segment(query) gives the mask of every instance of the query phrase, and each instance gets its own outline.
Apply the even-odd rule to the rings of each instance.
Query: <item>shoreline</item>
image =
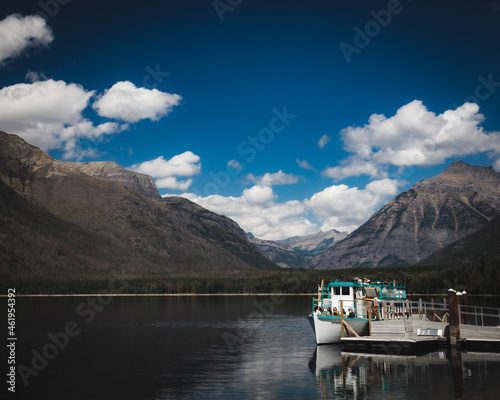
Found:
[[[314,296],[312,297],[319,295],[316,293],[212,293],[214,294],[206,293],[155,293],[145,294],[123,293],[83,293],[79,294],[16,294],[16,297],[75,297],[102,296],[125,297],[181,297],[204,296]],[[500,295],[494,294],[468,294],[469,297],[474,297],[478,296],[485,297],[500,297]],[[407,296],[429,296],[446,297],[446,294],[434,294],[410,294]],[[5,298],[9,295],[4,294],[0,294],[0,298]]]
[[[148,296],[153,297],[179,297],[183,296],[187,297],[192,296],[317,296],[317,293],[308,294],[308,293],[235,293],[231,293],[199,294],[195,293],[161,294],[128,294],[106,293],[90,293],[86,294],[16,294],[16,297],[74,297],[97,296],[129,297],[144,297]],[[6,295],[2,294],[0,297],[9,297]]]

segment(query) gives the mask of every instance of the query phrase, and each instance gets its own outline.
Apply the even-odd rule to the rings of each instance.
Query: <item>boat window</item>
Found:
[[[368,297],[372,298],[377,297],[377,294],[375,288],[365,288],[365,293],[367,298]]]
[[[350,288],[348,287],[334,287],[334,294],[337,295],[349,295],[350,293]]]

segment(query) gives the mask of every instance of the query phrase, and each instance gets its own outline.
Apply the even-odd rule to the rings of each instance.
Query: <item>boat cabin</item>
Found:
[[[366,279],[355,278],[352,282],[339,282],[338,280],[325,284],[323,280],[318,290],[318,300],[314,301],[313,307],[317,306],[325,310],[329,308],[333,311],[336,309],[339,313],[343,310],[346,317],[352,312],[356,318],[366,318],[366,312],[365,305],[370,304],[374,307],[374,311],[378,310],[378,303],[382,301],[402,300],[406,300],[406,290],[405,285],[396,282],[378,281],[372,283]]]

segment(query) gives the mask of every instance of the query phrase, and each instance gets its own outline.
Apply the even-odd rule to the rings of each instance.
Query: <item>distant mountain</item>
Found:
[[[342,240],[347,236],[347,232],[340,232],[334,229],[324,232],[320,232],[305,236],[298,236],[276,241],[279,243],[292,247],[295,251],[307,254],[317,254],[327,249],[335,242]]]
[[[500,175],[490,167],[472,166],[460,161],[452,164],[437,176],[417,183],[409,190],[400,194],[377,212],[364,224],[341,241],[314,258],[309,265],[313,268],[324,269],[349,268],[356,266],[403,266],[419,262],[443,247],[479,230],[500,213]]]
[[[326,232],[320,232],[305,236],[297,236],[277,241],[263,240],[254,237],[250,232],[246,235],[250,237],[250,241],[254,244],[271,260],[282,267],[307,267],[307,264],[312,260],[314,256],[329,248],[333,243],[343,239],[347,236],[347,232],[340,232],[336,230],[331,230]]]
[[[0,178],[2,186],[3,205],[0,232],[0,271],[6,271],[13,276],[35,273],[42,275],[58,267],[70,277],[73,267],[75,272],[96,275],[111,268],[119,268],[139,274],[146,272],[270,268],[278,267],[249,242],[243,230],[233,220],[209,211],[183,198],[174,197],[160,198],[152,177],[126,170],[114,163],[74,163],[57,161],[38,148],[30,145],[20,138],[0,131]],[[28,219],[18,217],[23,209],[33,218]],[[89,243],[84,251],[74,242]],[[53,229],[40,221],[51,221]],[[24,241],[23,234],[31,238]],[[64,258],[74,261],[65,263]]]

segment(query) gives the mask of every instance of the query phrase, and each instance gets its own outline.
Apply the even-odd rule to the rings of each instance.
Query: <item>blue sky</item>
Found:
[[[367,220],[371,214],[400,192],[409,189],[416,181],[434,176],[456,159],[479,165],[491,165],[500,172],[500,1],[362,1],[332,0],[282,1],[268,0],[148,1],[41,0],[9,2],[0,6],[0,128],[48,151],[54,158],[69,161],[114,161],[125,167],[154,176],[161,195],[181,195],[237,221],[245,231],[252,231],[258,238],[277,239],[331,229],[351,231]]]

